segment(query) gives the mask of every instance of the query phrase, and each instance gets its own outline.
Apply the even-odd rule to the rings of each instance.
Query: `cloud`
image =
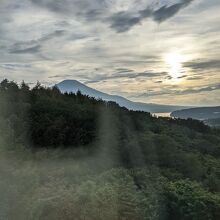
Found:
[[[84,39],[89,37],[89,35],[78,33],[72,33],[74,34],[70,34],[70,37],[69,35],[68,40],[73,41]]]
[[[134,70],[125,68],[118,68],[116,70],[118,75],[119,74],[130,74],[134,72]]]
[[[33,66],[31,64],[27,64],[17,63],[2,63],[4,64],[0,64],[0,67],[4,69],[11,70],[21,69],[26,68],[30,68]]]
[[[33,40],[25,42],[18,42],[14,43],[12,47],[9,50],[10,53],[13,54],[34,54],[40,52],[40,50],[42,46],[41,44],[44,42],[46,42],[54,38],[63,36],[65,32],[64,30],[56,30],[52,32],[48,34],[47,34],[36,40]]]
[[[137,2],[130,3],[128,2],[122,3],[125,5],[131,5],[134,7],[127,7],[127,10],[120,9],[121,11],[116,10],[117,12],[115,13],[115,8],[121,4],[116,1],[94,0],[65,0],[61,1],[55,0],[31,0],[32,3],[38,6],[46,8],[51,11],[57,13],[65,14],[78,17],[87,21],[88,22],[98,21],[106,23],[110,23],[110,27],[115,30],[119,33],[128,31],[134,26],[140,23],[145,19],[150,18],[154,20],[155,22],[160,23],[172,17],[176,14],[181,10],[189,5],[189,4],[195,0],[179,0],[176,4],[168,5],[169,1],[164,6],[164,4],[157,9],[149,6],[148,2],[144,1],[146,5],[144,10],[138,10],[136,6]],[[143,2],[139,5],[143,6]]]
[[[206,61],[196,61],[188,62],[184,63],[184,67],[186,67],[196,70],[211,69],[220,69],[220,60],[210,60]]]
[[[132,27],[137,24],[141,22],[141,21],[142,20],[140,16],[131,17],[133,16],[128,13],[122,12],[120,12],[112,16],[109,20],[111,24],[110,26],[111,28],[116,30],[119,33],[128,31]]]
[[[108,80],[117,79],[126,78],[124,79],[129,79],[144,78],[152,78],[150,79],[157,77],[165,76],[169,73],[163,72],[152,72],[148,71],[140,72],[135,72],[132,70],[120,68],[119,67],[119,71],[113,74],[109,75],[103,74],[101,75],[97,74],[87,81],[85,82],[88,83],[95,83]]]
[[[121,32],[125,32],[129,30],[134,26],[140,23],[144,20],[148,18],[152,18],[155,22],[159,23],[163,22],[177,14],[178,12],[186,7],[195,0],[183,0],[180,2],[169,6],[165,5],[156,10],[147,6],[146,9],[138,11],[134,16],[133,14],[135,13],[131,12],[120,12],[113,15],[109,20],[111,24],[110,27],[114,29],[119,33]]]
[[[96,83],[97,89],[120,94],[127,92],[126,96],[141,94],[148,89],[146,96],[151,98],[141,98],[137,101],[166,102],[191,102],[199,97],[203,100],[208,100],[212,96],[213,103],[217,103],[218,97],[214,101],[214,95],[218,96],[217,86],[212,88],[207,84],[218,83],[220,66],[219,57],[219,9],[220,5],[219,0],[208,1],[204,0],[159,0],[68,0],[3,0],[0,5],[0,49],[1,53],[0,62],[1,76],[10,77],[17,81],[24,79],[32,82],[39,80],[54,83],[63,78],[74,79],[89,83]],[[169,67],[164,61],[164,56],[174,50],[178,52],[189,62],[182,63],[184,80],[173,81],[171,76],[166,73]],[[146,22],[145,28],[135,28],[135,31],[128,31]],[[162,26],[154,25],[165,21],[173,17],[172,22],[165,22]],[[29,68],[18,64],[29,64],[33,65]],[[167,99],[163,94],[169,96],[174,98]],[[181,11],[181,16],[174,17]],[[116,33],[123,32],[123,34]]]
[[[62,78],[62,79],[67,77],[71,77],[74,75],[70,74],[58,74],[53,76],[47,77],[51,79],[58,78]]]
[[[201,80],[205,78],[201,76],[190,76],[192,77],[188,77],[187,80],[192,81],[196,80],[194,81],[198,80]]]
[[[68,15],[74,15],[82,18],[82,17],[86,19],[87,20],[95,20],[100,16],[100,12],[101,13],[103,17],[103,11],[106,7],[105,1],[103,0],[61,0],[63,1],[55,0],[29,0],[33,3],[38,6],[46,8],[51,11],[57,13]]]
[[[16,45],[15,43],[14,48],[10,49],[10,50],[9,52],[13,54],[25,54],[27,53],[31,54],[38,53],[41,47],[40,45],[37,45],[29,47],[23,48],[19,45]]]
[[[187,75],[183,75],[176,78],[181,79],[187,78]]]
[[[168,19],[172,17],[176,14],[182,9],[186,7],[194,1],[195,0],[183,0],[179,3],[177,3],[170,6],[164,6],[153,12],[152,15],[153,20],[159,23],[163,22]],[[148,16],[148,11],[146,15]],[[145,17],[144,15],[143,17]]]
[[[188,89],[181,91],[177,92],[178,95],[193,94],[204,92],[209,92],[213,91],[218,90],[220,89],[220,84],[214,84],[216,85],[212,85],[208,86],[195,89]]]
[[[98,83],[101,81],[97,80],[89,80],[84,82],[86,83],[84,84],[89,84]]]
[[[53,38],[60,37],[64,35],[66,31],[64,30],[56,30],[53,32],[48,34],[37,40],[39,42],[41,42],[49,40]]]
[[[160,84],[164,82],[161,80],[159,80],[154,83]]]
[[[140,94],[134,97],[137,98],[150,97],[154,96],[171,95],[176,95],[174,96],[181,95],[185,95],[196,94],[204,92],[210,92],[218,90],[220,90],[220,84],[215,84],[211,85],[197,88],[191,88],[183,90],[171,89],[164,89],[156,91],[152,90],[148,90],[147,92]]]

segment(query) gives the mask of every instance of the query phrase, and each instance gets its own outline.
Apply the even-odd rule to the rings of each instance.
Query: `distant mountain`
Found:
[[[140,111],[144,111],[154,113],[165,113],[187,108],[187,107],[182,106],[164,105],[163,105],[148,103],[133,102],[123,97],[114,95],[110,95],[91,88],[75,80],[65,80],[55,85],[60,89],[61,92],[66,92],[70,93],[71,92],[75,93],[79,90],[82,94],[87,95],[91,97],[95,97],[97,99],[101,99],[107,101],[112,101],[118,103],[121,107],[125,107],[131,110]]]
[[[189,118],[200,120],[213,119],[215,119],[220,118],[220,106],[216,106],[218,107],[205,107],[195,108],[180,110],[172,112],[171,115],[172,117],[176,117],[184,119]]]

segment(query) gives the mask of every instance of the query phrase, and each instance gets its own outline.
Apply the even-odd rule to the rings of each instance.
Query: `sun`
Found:
[[[169,73],[172,78],[173,79],[177,79],[181,78],[182,75],[183,77],[183,70],[182,66],[183,58],[179,53],[170,53],[166,55],[165,56],[165,62],[168,66],[169,70]]]

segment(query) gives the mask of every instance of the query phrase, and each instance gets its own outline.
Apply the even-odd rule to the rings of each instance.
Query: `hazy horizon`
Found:
[[[8,78],[17,82],[24,80],[31,84],[38,80],[43,84],[49,86],[66,79],[72,79],[80,81],[90,87],[109,94],[122,96],[132,101],[150,103],[197,106],[215,106],[220,105],[220,22],[220,2],[216,0],[138,0],[65,0],[61,2],[54,0],[0,0],[0,49],[1,53],[0,62],[0,79]]]

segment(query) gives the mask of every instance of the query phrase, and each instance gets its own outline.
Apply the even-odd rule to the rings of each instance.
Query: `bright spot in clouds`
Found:
[[[177,79],[183,76],[184,73],[182,65],[182,62],[184,62],[184,60],[183,56],[178,53],[173,52],[175,53],[170,53],[166,55],[165,56],[165,63],[168,65],[169,71],[170,76],[174,79]]]

